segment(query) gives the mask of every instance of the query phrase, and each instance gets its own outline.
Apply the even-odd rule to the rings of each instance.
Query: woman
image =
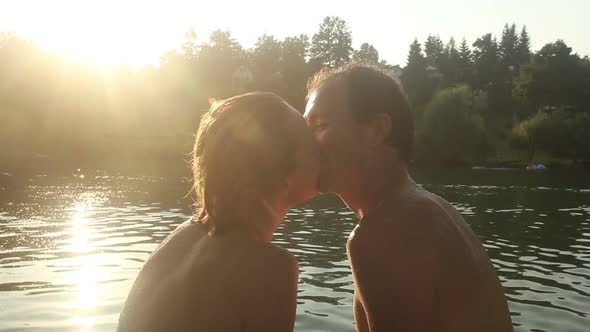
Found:
[[[183,223],[158,247],[145,263],[130,292],[119,321],[119,331],[293,331],[297,292],[298,268],[296,258],[286,250],[271,244],[273,234],[290,208],[315,194],[318,169],[317,154],[310,131],[301,115],[278,96],[268,93],[249,93],[215,103],[201,121],[193,154],[194,189],[198,197],[199,212],[196,219]]]

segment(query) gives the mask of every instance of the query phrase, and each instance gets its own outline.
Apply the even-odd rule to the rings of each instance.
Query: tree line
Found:
[[[352,34],[345,20],[331,16],[324,19],[311,37],[303,34],[280,39],[268,34],[261,35],[253,47],[246,49],[227,31],[213,31],[206,42],[200,42],[196,31],[189,29],[180,48],[163,53],[158,66],[135,70],[126,66],[115,66],[108,70],[82,63],[72,62],[10,32],[0,33],[0,137],[5,148],[0,158],[2,164],[72,162],[100,166],[107,161],[141,163],[163,160],[178,160],[190,150],[201,113],[214,100],[251,90],[262,90],[277,93],[300,110],[304,107],[305,85],[310,75],[324,67],[336,67],[353,60],[371,64],[400,76],[416,114],[418,132],[416,161],[421,162],[452,163],[473,163],[497,158],[502,151],[520,149],[532,160],[536,150],[577,161],[588,160],[587,118],[590,107],[590,61],[577,55],[561,40],[546,45],[537,52],[530,51],[530,36],[524,26],[517,31],[516,25],[506,25],[499,40],[487,33],[470,44],[464,39],[459,44],[452,37],[446,44],[436,35],[429,35],[422,45],[417,39],[410,45],[407,63],[403,66],[388,64],[373,45],[362,43],[358,49],[352,48]],[[560,133],[560,148],[551,136]]]
[[[464,38],[459,45],[453,37],[445,44],[437,35],[429,35],[422,45],[417,39],[411,44],[407,62],[402,75],[402,80],[416,112],[419,128],[418,136],[418,158],[430,162],[452,163],[485,161],[489,159],[509,159],[507,151],[522,150],[526,155],[518,157],[529,163],[535,161],[535,152],[543,151],[546,156],[579,162],[590,160],[590,61],[588,56],[580,57],[562,40],[546,44],[537,52],[531,51],[529,32],[524,25],[520,30],[514,25],[505,24],[499,40],[489,32],[478,38],[470,46]]]

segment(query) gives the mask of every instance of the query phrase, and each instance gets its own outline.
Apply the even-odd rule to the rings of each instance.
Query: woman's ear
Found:
[[[392,128],[392,119],[390,114],[383,112],[376,114],[371,122],[373,140],[373,144],[377,145],[382,143],[390,136]]]

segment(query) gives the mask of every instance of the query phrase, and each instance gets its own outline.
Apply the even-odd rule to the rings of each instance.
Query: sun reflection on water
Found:
[[[80,327],[82,331],[91,331],[96,318],[96,309],[98,301],[98,291],[97,284],[99,271],[98,256],[92,252],[92,246],[90,241],[92,237],[92,230],[87,219],[88,211],[92,209],[92,200],[86,195],[86,201],[77,204],[73,209],[75,213],[72,217],[71,228],[72,238],[69,247],[69,251],[78,256],[74,257],[74,263],[77,269],[71,273],[72,278],[71,282],[77,286],[76,294],[75,298],[69,306],[74,310],[74,315],[71,320],[71,324],[77,327]]]

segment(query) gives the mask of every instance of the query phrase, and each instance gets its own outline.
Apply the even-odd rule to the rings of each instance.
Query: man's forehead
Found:
[[[317,100],[318,92],[317,88],[316,90],[312,92],[307,101],[305,109],[304,114],[303,116],[306,118],[313,117],[317,112],[316,108],[318,108],[316,104]]]
[[[329,114],[336,112],[345,107],[344,91],[339,85],[331,84],[320,86],[320,87],[313,91],[308,100],[304,115],[306,118]]]

